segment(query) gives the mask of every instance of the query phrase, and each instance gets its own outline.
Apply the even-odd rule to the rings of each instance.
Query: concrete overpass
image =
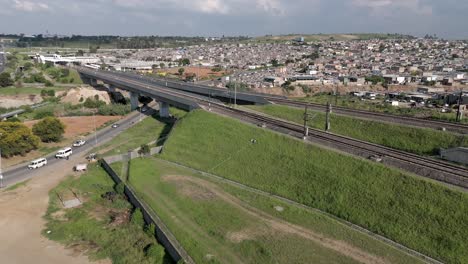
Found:
[[[283,96],[267,95],[263,94],[246,92],[235,92],[231,90],[196,84],[171,80],[153,78],[131,73],[124,72],[106,71],[106,73],[111,74],[117,77],[123,77],[142,82],[145,82],[151,85],[156,85],[161,87],[193,93],[207,97],[214,98],[227,102],[234,103],[235,100],[237,104],[256,104],[260,105],[271,104],[264,96],[273,97],[277,97],[281,99],[287,99]]]
[[[134,110],[138,107],[138,96],[147,96],[159,102],[160,112],[159,111],[161,117],[169,117],[169,106],[171,105],[184,110],[191,111],[201,107],[195,102],[183,97],[171,94],[169,90],[165,90],[161,88],[155,89],[156,84],[147,84],[143,82],[137,82],[125,76],[112,74],[107,71],[100,71],[81,67],[77,69],[83,81],[94,86],[100,81],[109,85],[109,91],[113,91],[117,88],[130,92],[130,97],[131,109]]]

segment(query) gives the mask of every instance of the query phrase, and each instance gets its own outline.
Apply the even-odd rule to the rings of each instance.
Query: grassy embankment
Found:
[[[419,154],[430,155],[438,154],[439,148],[447,148],[461,146],[468,146],[468,137],[452,133],[423,128],[418,128],[406,126],[373,121],[332,114],[330,119],[331,123],[331,132],[374,143],[397,149],[403,150]],[[252,109],[273,116],[301,124],[303,121],[304,110],[286,106],[270,105],[264,106],[248,106]],[[308,123],[310,127],[316,128],[324,130],[326,117],[326,113],[318,112],[309,111],[315,117]]]
[[[418,260],[362,233],[356,231],[322,214],[287,204],[276,199],[253,193],[221,182],[208,179],[193,171],[178,167],[158,159],[147,158],[131,160],[129,182],[139,194],[158,214],[197,263],[326,263],[355,263],[359,261],[358,252],[362,253],[366,261],[384,260],[394,263],[418,263]],[[117,173],[121,171],[122,163],[112,164]],[[280,212],[274,208],[281,208]],[[352,249],[346,253],[345,249]],[[302,233],[297,235],[296,230]]]
[[[342,95],[337,97],[322,93],[303,98],[299,98],[296,100],[307,102],[325,104],[331,101],[333,105],[355,109],[399,115],[412,117],[429,118],[437,120],[456,122],[456,113],[454,110],[450,113],[443,113],[437,108],[428,108],[424,107],[410,108],[394,106],[383,102],[385,98],[381,97],[376,100],[359,100],[359,98],[348,95]],[[462,122],[466,123],[468,120],[463,119]]]
[[[122,195],[115,195],[113,200],[101,197],[108,192],[114,192],[114,184],[107,174],[97,165],[91,165],[87,173],[78,178],[74,177],[68,177],[49,193],[49,206],[45,218],[47,223],[43,233],[48,238],[61,243],[80,252],[86,252],[91,260],[110,259],[114,263],[148,263],[171,263],[171,260],[164,256],[163,250],[151,232],[144,230],[142,226],[137,224],[130,215],[132,207]],[[84,202],[82,206],[69,209],[64,209],[57,195],[61,195],[62,199],[69,199],[74,197],[72,191]],[[152,251],[148,250],[151,245],[156,254]]]
[[[177,126],[166,143],[162,157],[169,160],[179,162],[195,168],[214,173],[250,186],[270,192],[328,212],[346,220],[350,221],[426,254],[451,263],[463,263],[468,261],[465,248],[468,248],[468,195],[439,184],[367,161],[340,154],[294,140],[256,127],[244,125],[240,122],[201,111],[196,111],[187,115]],[[249,143],[252,138],[257,140],[256,144]]]
[[[142,121],[121,133],[110,141],[90,152],[98,152],[105,156],[127,153],[130,150],[134,150],[142,145],[165,137],[170,131],[173,124],[172,120],[163,119],[159,118],[157,113],[152,116],[142,119]],[[173,116],[180,118],[186,114],[186,112],[175,108],[171,108],[170,111]]]

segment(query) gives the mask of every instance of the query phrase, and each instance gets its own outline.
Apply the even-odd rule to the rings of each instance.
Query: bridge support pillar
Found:
[[[130,99],[131,109],[132,111],[138,108],[139,103],[138,100],[139,94],[135,92],[130,92]]]
[[[169,104],[165,102],[159,102],[159,113],[160,117],[165,118],[166,118],[170,117]]]
[[[93,86],[97,86],[97,80],[95,79],[90,79],[90,85]]]
[[[114,85],[110,84],[108,86],[108,91],[111,92],[115,92],[116,91],[116,87]]]

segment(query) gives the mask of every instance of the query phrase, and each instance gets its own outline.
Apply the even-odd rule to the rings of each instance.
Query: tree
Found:
[[[6,72],[4,72],[0,74],[0,87],[5,87],[12,86],[14,82],[13,81],[10,74]]]
[[[165,64],[161,62],[159,65],[161,69],[165,67]]]
[[[183,68],[179,68],[178,71],[179,75],[181,75],[182,76],[185,71],[185,69]]]
[[[84,51],[83,50],[79,50],[76,52],[76,56],[84,56]]]
[[[273,67],[278,67],[279,65],[279,63],[277,59],[273,59],[272,61],[271,59],[271,63]]]
[[[63,135],[65,131],[65,126],[58,118],[54,117],[47,117],[42,120],[33,126],[33,133],[39,137],[43,142],[59,142],[63,137]]]
[[[16,155],[24,155],[30,151],[35,149],[39,146],[40,140],[37,136],[35,136],[29,128],[23,124],[19,122],[0,122],[0,145],[1,153],[2,157],[10,157]]]

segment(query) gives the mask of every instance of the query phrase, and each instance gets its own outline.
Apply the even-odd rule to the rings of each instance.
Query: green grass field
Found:
[[[161,160],[149,158],[131,160],[129,182],[143,199],[154,209],[192,257],[196,263],[341,263],[358,263],[355,252],[361,252],[369,259],[384,259],[392,263],[418,263],[418,260],[359,232],[353,230],[324,215],[286,204],[275,199],[263,196],[229,185],[208,179],[193,171],[178,167]],[[344,247],[353,249],[354,253],[342,253]],[[121,168],[121,163],[112,165],[118,173]],[[297,235],[293,230],[300,230],[308,236]],[[274,206],[282,206],[283,212],[275,211]],[[331,246],[331,241],[340,242],[341,246]]]
[[[432,155],[438,154],[440,148],[448,148],[462,146],[468,146],[468,137],[466,136],[430,129],[412,127],[385,123],[332,114],[330,119],[331,123],[331,132],[382,145],[419,154]],[[273,116],[301,124],[303,121],[304,110],[286,106],[270,105],[264,106],[248,106],[252,109]],[[326,114],[322,112],[317,112],[309,111],[315,117],[310,121],[308,126],[324,130],[326,117]]]
[[[139,226],[129,221],[128,216],[132,207],[121,195],[112,201],[101,197],[107,192],[113,192],[114,183],[106,173],[97,164],[89,166],[89,171],[85,174],[78,178],[70,176],[51,191],[49,195],[49,206],[45,218],[47,222],[42,234],[50,239],[60,242],[68,247],[85,253],[92,260],[110,259],[114,263],[150,264],[155,263],[172,263],[168,256],[156,256],[148,254],[147,249],[150,245],[160,247],[154,236],[144,231],[143,226]],[[82,206],[64,210],[59,199],[59,194],[63,200],[73,198],[72,191],[84,202]]]
[[[152,117],[147,117],[137,124],[126,130],[121,133],[110,141],[97,148],[92,150],[91,152],[98,152],[105,156],[127,153],[129,150],[133,150],[139,147],[143,144],[147,144],[152,141],[156,140],[169,132],[171,125],[170,123],[165,123],[156,114]]]
[[[178,162],[195,168],[214,173],[259,189],[267,191],[325,211],[364,227],[416,250],[450,263],[464,263],[468,261],[468,256],[465,250],[468,246],[468,195],[436,183],[389,168],[385,166],[320,148],[252,126],[245,125],[241,122],[202,111],[195,111],[188,114],[177,126],[166,143],[162,158]],[[257,139],[257,144],[251,144],[251,139]]]

